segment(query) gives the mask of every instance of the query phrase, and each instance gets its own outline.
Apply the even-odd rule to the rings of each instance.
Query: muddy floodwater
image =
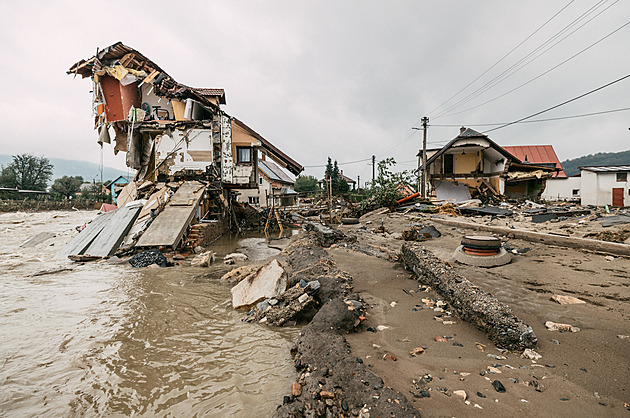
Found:
[[[229,269],[220,262],[209,268],[174,267],[161,269],[135,269],[126,264],[92,263],[80,264],[51,258],[77,233],[74,229],[97,216],[93,211],[69,212],[56,211],[40,213],[0,213],[0,416],[14,417],[37,416],[270,416],[287,392],[295,376],[289,351],[298,329],[275,329],[241,322],[245,313],[232,310],[230,288],[219,282],[218,277]],[[256,261],[278,253],[261,238],[242,239],[227,237],[210,246],[221,256],[240,248]]]

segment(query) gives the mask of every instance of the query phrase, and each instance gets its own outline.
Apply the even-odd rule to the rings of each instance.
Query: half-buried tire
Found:
[[[492,236],[464,236],[461,241],[461,245],[468,248],[482,250],[499,250],[502,244],[500,239]]]

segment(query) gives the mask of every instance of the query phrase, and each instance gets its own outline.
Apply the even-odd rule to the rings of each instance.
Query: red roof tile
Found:
[[[526,145],[524,146],[503,146],[502,148],[523,162],[536,163],[555,163],[556,167],[561,170],[553,175],[554,178],[566,178],[567,176],[554,150],[552,145]]]

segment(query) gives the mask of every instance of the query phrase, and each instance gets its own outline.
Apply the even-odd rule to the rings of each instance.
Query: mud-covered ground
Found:
[[[543,356],[535,362],[513,353],[500,351],[474,326],[431,307],[441,297],[432,291],[427,292],[400,264],[360,253],[343,244],[334,246],[328,251],[338,267],[353,276],[354,291],[369,303],[366,324],[375,328],[376,332],[351,333],[347,338],[354,355],[361,358],[383,379],[385,384],[402,393],[426,416],[462,415],[511,416],[518,414],[528,416],[627,416],[630,399],[630,338],[623,337],[630,334],[630,262],[627,258],[503,238],[510,247],[528,251],[514,256],[511,263],[501,267],[485,268],[463,265],[453,260],[453,252],[463,236],[477,233],[432,223],[429,216],[373,213],[362,217],[360,224],[340,227],[348,236],[355,237],[360,244],[383,250],[380,254],[395,258],[401,247],[400,233],[414,224],[432,224],[442,233],[441,237],[427,240],[422,244],[437,256],[453,265],[458,273],[510,306],[517,317],[532,326],[538,338],[538,353]],[[550,332],[544,325],[546,321],[568,323],[582,329],[575,333]],[[587,303],[576,305],[560,305],[550,299],[553,294],[579,297]],[[583,230],[580,236],[603,229],[599,225],[572,221],[574,230]],[[510,226],[509,220],[479,217],[461,220]],[[518,227],[534,230],[555,229],[561,225],[543,227],[522,222]],[[498,379],[506,389],[504,393],[497,392],[491,384]],[[424,354],[409,355],[415,348],[423,348]],[[373,232],[379,226],[385,227],[385,233]],[[624,224],[606,230],[624,229]]]

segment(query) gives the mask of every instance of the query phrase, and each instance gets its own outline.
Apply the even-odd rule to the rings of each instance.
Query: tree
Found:
[[[102,183],[98,182],[94,182],[86,187],[81,191],[81,199],[92,201],[95,201],[107,203],[111,203],[112,200],[111,195],[103,193],[103,187]],[[108,181],[106,184],[110,182]]]
[[[318,180],[314,176],[306,175],[301,175],[296,178],[294,187],[295,191],[300,192],[314,192],[319,190],[318,184]]]
[[[7,187],[25,190],[33,190],[44,191],[53,172],[53,166],[48,159],[42,156],[40,158],[30,154],[13,155],[13,161],[6,166],[1,166],[0,177],[0,187]]]
[[[413,175],[410,171],[394,172],[390,171],[390,167],[396,164],[395,160],[391,157],[378,162],[378,175],[371,184],[370,193],[370,198],[362,203],[362,208],[364,212],[370,210],[376,209],[380,207],[394,207],[397,201],[403,196],[398,186],[402,183],[409,182],[413,179]]]
[[[55,180],[51,188],[51,192],[55,195],[64,199],[71,199],[75,197],[76,193],[80,192],[83,182],[83,178],[80,176],[64,176]]]

